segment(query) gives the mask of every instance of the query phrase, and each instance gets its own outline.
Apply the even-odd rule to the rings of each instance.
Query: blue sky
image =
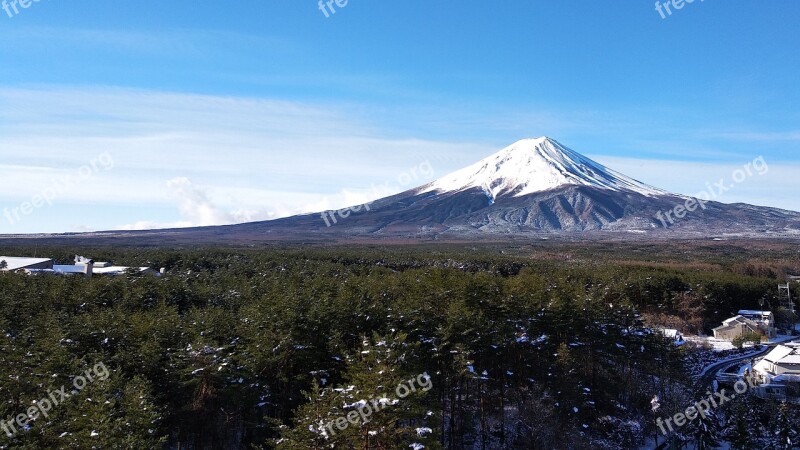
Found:
[[[220,224],[265,219],[355,204],[433,180],[402,177],[427,160],[438,177],[483,158],[518,139],[546,135],[617,170],[667,190],[692,195],[762,155],[769,164],[769,174],[750,177],[716,200],[728,203],[743,202],[800,210],[800,88],[800,4],[794,1],[697,0],[663,19],[652,1],[618,2],[509,1],[497,2],[416,0],[373,2],[352,0],[327,18],[312,0],[234,2],[41,0],[16,13],[0,11],[0,209],[18,212],[0,219],[0,234]],[[37,198],[48,198],[23,212],[20,206]]]

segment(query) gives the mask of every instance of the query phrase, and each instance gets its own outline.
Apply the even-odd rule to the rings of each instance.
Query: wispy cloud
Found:
[[[800,142],[800,131],[774,132],[740,132],[729,132],[715,133],[714,136],[723,139],[738,141],[773,142],[782,141]]]
[[[0,30],[0,36],[6,39],[22,42],[29,48],[45,47],[50,48],[58,47],[103,50],[121,51],[128,55],[159,57],[201,58],[206,59],[233,45],[242,46],[259,51],[289,52],[298,49],[290,41],[275,37],[257,36],[215,29],[200,29],[180,28],[148,30],[93,28],[78,27],[74,28],[51,26],[19,26]]]
[[[742,183],[731,183],[732,174],[761,155],[753,154],[745,158],[732,158],[726,163],[707,163],[671,160],[660,160],[614,157],[595,155],[593,159],[620,172],[633,176],[643,182],[675,193],[692,196],[709,189],[709,186],[724,178],[727,184],[735,184],[735,188],[713,200],[725,203],[747,203],[762,206],[771,206],[800,212],[800,201],[794,193],[800,192],[800,179],[797,175],[800,171],[800,164],[787,164],[764,158],[769,168],[768,172],[762,175],[748,176]]]
[[[571,116],[563,112],[546,111],[521,113],[490,111],[483,117],[473,112],[428,108],[391,113],[377,121],[372,110],[356,105],[300,102],[270,99],[215,96],[115,88],[40,87],[24,89],[0,89],[0,152],[3,189],[0,193],[0,206],[14,206],[36,194],[39,186],[75,170],[100,153],[107,152],[114,157],[114,170],[99,173],[80,188],[64,193],[47,213],[40,211],[15,228],[0,222],[0,232],[69,231],[110,228],[152,228],[216,225],[270,219],[360,204],[411,187],[392,182],[403,172],[428,160],[439,177],[476,161],[517,139],[547,134],[582,152],[605,155],[598,158],[613,168],[659,187],[691,195],[717,174],[730,174],[730,167],[756,149],[729,151],[726,147],[702,141],[691,143],[689,131],[686,138],[643,139],[640,127],[621,119],[622,115],[587,111]],[[792,193],[798,191],[795,167],[775,163],[768,179],[751,181],[722,201],[741,201],[800,210]],[[440,134],[385,127],[383,122],[426,124],[427,128],[445,130]],[[627,136],[623,149],[607,139],[610,134]],[[414,135],[435,135],[437,139],[408,139]],[[716,162],[689,162],[701,155]],[[490,135],[493,142],[479,139],[482,134]],[[675,160],[653,160],[655,154]],[[483,129],[471,136],[468,129]]]
[[[107,151],[114,156],[115,170],[97,176],[90,184],[59,199],[63,208],[77,203],[103,205],[131,204],[130,217],[116,217],[117,225],[128,228],[209,225],[268,219],[358,204],[389,193],[372,189],[396,178],[399,173],[426,160],[441,161],[442,170],[455,169],[463,154],[483,155],[492,148],[469,143],[390,138],[356,112],[347,108],[283,101],[167,93],[120,89],[73,89],[41,88],[25,90],[0,88],[0,144],[6,188],[0,194],[0,201],[13,205],[35,193],[36,185],[80,166],[99,152]],[[173,213],[166,216],[163,211],[171,206]],[[37,218],[31,217],[27,225],[32,225]]]

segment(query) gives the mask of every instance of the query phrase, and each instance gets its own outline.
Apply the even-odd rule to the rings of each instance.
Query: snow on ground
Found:
[[[684,340],[688,342],[693,342],[700,348],[709,348],[715,351],[723,351],[735,349],[735,346],[729,341],[716,339],[709,336],[685,336]],[[779,335],[774,338],[769,340],[767,344],[781,343],[795,339],[797,337],[784,335]],[[746,349],[756,346],[753,343],[747,343],[742,347]]]
[[[742,350],[737,349],[729,342],[703,336],[685,336],[684,340],[697,346],[696,350],[686,353],[686,365],[688,373],[695,377],[703,375],[709,366],[728,360],[734,360],[748,355],[757,353],[761,350],[761,346],[755,346],[751,344],[745,345]]]
[[[729,341],[716,339],[712,337],[706,336],[685,336],[684,340],[695,343],[699,348],[709,348],[717,352],[735,349],[735,346]],[[752,345],[751,343],[746,345]]]
[[[764,347],[762,345],[754,345],[750,343],[744,345],[742,350],[738,350],[729,342],[703,336],[687,336],[683,338],[688,342],[694,342],[697,346],[697,350],[687,354],[687,366],[690,373],[695,376],[702,376],[711,365],[730,360],[732,361],[753,354],[759,354]],[[780,335],[769,341],[770,344],[781,343],[796,339],[796,337]]]
[[[769,343],[773,344],[778,343],[782,343],[794,340],[799,338],[797,336],[779,335],[769,341]]]

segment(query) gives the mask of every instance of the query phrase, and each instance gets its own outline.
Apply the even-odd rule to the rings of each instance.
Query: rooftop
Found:
[[[794,352],[796,348],[789,347],[782,345],[778,345],[767,355],[763,359],[774,363],[781,360]]]
[[[787,364],[800,365],[800,354],[793,354],[785,357],[780,360],[781,365],[782,364]]]
[[[38,264],[47,263],[51,262],[51,259],[47,258],[14,257],[0,256],[0,261],[6,261],[7,265],[6,270],[11,271],[30,266]]]
[[[758,316],[765,317],[772,316],[772,312],[770,311],[748,310],[740,310],[737,314],[744,316]]]
[[[738,315],[733,317],[732,317],[723,321],[723,325],[714,329],[718,329],[726,327],[736,323],[744,324],[750,326],[754,326],[757,324],[743,315]]]

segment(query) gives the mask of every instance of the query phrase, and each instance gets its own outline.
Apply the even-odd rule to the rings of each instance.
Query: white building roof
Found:
[[[723,325],[715,328],[715,330],[725,328],[730,326],[736,323],[740,324],[744,324],[750,327],[757,327],[757,324],[751,320],[741,315],[736,316],[732,317],[723,321]]]
[[[768,354],[764,357],[764,360],[775,363],[792,354],[795,350],[795,349],[781,345],[778,345]]]
[[[752,368],[756,371],[758,371],[764,373],[768,373],[770,369],[770,363],[764,359],[762,359]]]
[[[5,270],[11,271],[24,268],[35,265],[49,262],[52,260],[49,258],[40,258],[18,257],[12,257],[0,256],[0,261],[6,261],[7,267]]]
[[[747,316],[751,316],[768,317],[772,316],[773,313],[770,311],[747,310],[746,310],[740,310],[739,312],[738,310],[738,315]]]
[[[778,361],[778,364],[784,365],[785,364],[800,365],[800,354],[794,354],[785,357]]]
[[[124,266],[109,266],[105,267],[93,267],[93,274],[102,275],[115,275],[124,274],[129,269],[133,269],[143,273],[151,268],[147,267],[136,267],[132,268]],[[87,266],[84,264],[77,264],[75,265],[54,265],[52,270],[64,274],[83,274]]]

